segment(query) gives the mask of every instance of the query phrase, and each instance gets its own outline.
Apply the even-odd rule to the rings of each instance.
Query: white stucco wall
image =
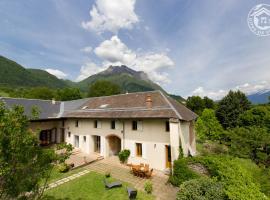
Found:
[[[148,163],[151,167],[162,170],[165,169],[165,162],[166,158],[165,151],[165,145],[170,145],[170,133],[165,131],[166,125],[165,127],[166,120],[157,119],[151,120],[142,120],[142,130],[138,130],[136,131],[132,130],[132,120],[125,120],[125,133],[124,137],[122,132],[123,128],[122,121],[116,121],[116,129],[111,129],[111,120],[101,120],[101,128],[94,128],[94,120],[88,119],[79,119],[79,126],[75,128],[75,121],[77,120],[71,119],[66,120],[66,141],[74,146],[74,136],[78,135],[80,139],[80,148],[83,152],[90,153],[94,152],[94,142],[92,136],[97,135],[101,137],[101,155],[105,157],[109,156],[109,150],[107,137],[111,135],[118,136],[121,140],[121,149],[128,149],[131,151],[131,155],[128,161],[135,164],[142,163]],[[142,143],[142,157],[137,157],[135,152],[136,150],[136,143]],[[86,142],[83,142],[83,136],[89,136],[86,138]],[[68,137],[68,132],[71,132],[70,137]],[[123,137],[125,138],[123,141]]]

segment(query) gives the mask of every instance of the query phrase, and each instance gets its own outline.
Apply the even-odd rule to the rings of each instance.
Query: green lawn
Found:
[[[49,183],[53,182],[58,180],[72,175],[79,172],[84,170],[83,168],[79,168],[72,170],[69,171],[65,173],[62,173],[58,171],[57,167],[55,167],[52,171],[51,175],[49,179]]]
[[[69,182],[59,186],[53,189],[46,191],[43,200],[128,200],[128,195],[126,189],[127,184],[123,182],[123,187],[119,188],[109,189],[111,190],[105,189],[103,181],[104,175],[99,174],[94,172],[91,172],[77,179],[75,179]],[[137,199],[140,200],[150,200],[154,199],[154,197],[143,192],[138,192]],[[109,181],[112,181],[111,177]]]

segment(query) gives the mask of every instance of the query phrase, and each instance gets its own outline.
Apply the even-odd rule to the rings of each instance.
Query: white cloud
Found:
[[[168,57],[166,53],[157,53],[151,52],[143,54],[141,53],[139,54],[132,50],[127,47],[117,36],[113,36],[110,40],[106,40],[99,45],[99,46],[94,49],[95,54],[100,58],[104,60],[103,66],[114,65],[125,65],[134,69],[135,70],[143,71],[147,73],[152,80],[159,83],[166,83],[170,82],[169,78],[167,73],[162,71],[174,66],[174,62]]]
[[[92,49],[92,47],[91,46],[87,46],[81,49],[81,51],[85,53],[91,53]]]
[[[60,79],[63,79],[67,77],[68,75],[65,73],[57,69],[48,69],[50,68],[44,70],[51,74],[55,76]]]
[[[79,81],[84,80],[84,79],[89,77],[90,76],[100,72],[104,70],[105,70],[105,68],[99,67],[94,63],[93,62],[89,62],[87,63],[82,66],[80,70],[80,74],[76,79],[76,81]]]
[[[232,90],[237,91],[235,90],[239,90],[243,92],[247,95],[248,95],[260,92],[264,92],[270,90],[270,82],[264,81],[262,81],[262,82],[254,84],[246,83],[235,87],[230,90]],[[215,100],[218,100],[222,98],[228,93],[229,89],[225,90],[212,91],[206,90],[202,87],[201,86],[197,88],[191,93],[191,96],[200,96],[202,97],[207,96]]]
[[[114,32],[115,33],[119,31],[117,30],[124,29],[131,29],[133,28],[133,24],[137,23],[139,21],[138,17],[135,12],[135,6],[136,0],[96,0],[95,4],[90,11],[91,20],[89,21],[83,21],[81,26],[85,29],[89,30],[93,30],[99,33],[106,31]]]
[[[129,49],[128,48],[117,36],[113,36],[110,40],[106,40],[99,45],[94,51],[97,56],[111,63],[113,63],[120,62],[124,64],[129,65],[136,59],[136,54]]]

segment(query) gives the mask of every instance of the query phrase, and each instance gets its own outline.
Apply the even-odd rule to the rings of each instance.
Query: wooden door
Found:
[[[171,163],[171,149],[170,145],[165,145],[165,149],[166,155],[165,154],[166,158],[166,168],[171,168],[172,164]]]

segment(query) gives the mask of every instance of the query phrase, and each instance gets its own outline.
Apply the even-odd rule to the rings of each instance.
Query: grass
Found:
[[[117,200],[128,200],[128,195],[126,191],[126,187],[129,184],[123,183],[123,187],[119,188],[109,189],[111,190],[105,189],[103,181],[104,175],[99,174],[94,172],[91,172],[79,178],[66,183],[50,190],[46,191],[43,200]],[[153,196],[140,191],[139,190],[137,197],[138,200],[153,200],[154,198]],[[115,179],[109,178],[109,181],[113,181]]]
[[[60,179],[70,176],[84,170],[86,169],[80,168],[76,168],[78,169],[71,170],[65,173],[62,173],[58,171],[57,167],[54,167],[52,171],[51,175],[49,179],[49,183],[53,182]]]

